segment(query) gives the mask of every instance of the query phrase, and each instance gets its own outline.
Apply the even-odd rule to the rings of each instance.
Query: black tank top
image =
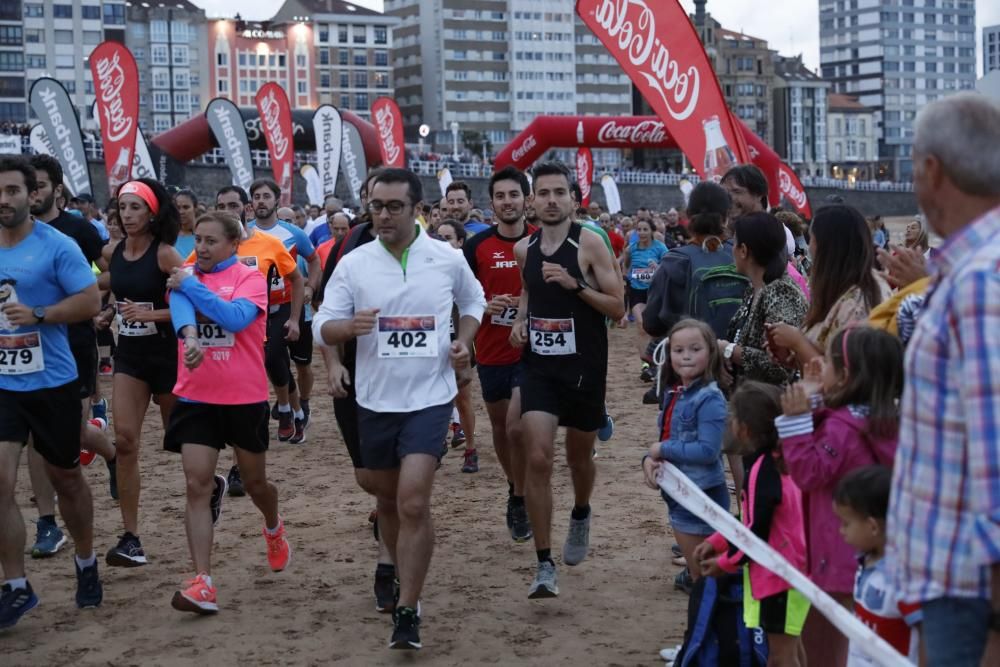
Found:
[[[599,382],[602,387],[606,379],[608,350],[606,321],[604,315],[583,301],[579,295],[554,283],[545,283],[541,269],[543,261],[560,264],[576,279],[584,279],[578,260],[582,225],[571,223],[567,238],[551,257],[541,253],[541,228],[530,236],[524,271],[524,282],[529,294],[527,318],[529,341],[524,360],[528,368],[559,378],[581,387]]]
[[[124,239],[114,249],[109,265],[112,291],[116,300],[121,303],[127,299],[137,303],[149,303],[154,311],[169,308],[166,299],[166,283],[168,276],[161,271],[158,262],[159,241],[154,240],[146,251],[138,260],[130,261],[124,257],[125,243]],[[172,332],[170,323],[151,323],[135,325],[123,333],[124,324],[119,321],[119,332],[118,345],[123,352],[145,354],[168,354],[176,356],[176,339]],[[154,329],[156,333],[145,333]],[[131,333],[138,335],[125,335]]]

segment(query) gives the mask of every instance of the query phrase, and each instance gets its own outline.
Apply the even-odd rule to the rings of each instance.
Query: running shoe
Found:
[[[465,443],[466,441],[466,435],[460,424],[456,423],[452,423],[451,427],[452,433],[451,444],[451,448],[456,448]]]
[[[657,394],[656,386],[655,385],[645,392],[642,399],[642,404],[647,405],[657,405],[659,402],[659,398]]]
[[[517,543],[525,543],[533,537],[533,533],[527,513],[525,504],[521,503],[512,507],[512,524],[510,528],[512,539]]]
[[[109,566],[130,568],[146,565],[148,561],[138,537],[128,532],[125,532],[116,546],[109,550],[106,556],[106,562]]]
[[[279,412],[277,400],[273,406],[272,405],[271,412],[271,418],[277,421],[279,418]]]
[[[611,416],[605,413],[604,419],[604,423],[598,431],[597,434],[599,441],[606,442],[610,440],[614,433],[615,424]]]
[[[691,594],[694,584],[693,580],[686,566],[674,579],[674,588],[683,592],[689,595]]]
[[[246,495],[246,492],[243,484],[238,466],[234,465],[230,470],[227,477],[228,494],[232,497],[242,497]]]
[[[113,373],[113,367],[110,359],[102,359],[99,368],[99,376],[111,376]]]
[[[506,525],[509,531],[512,530],[513,524],[513,506],[514,502],[512,493],[508,495],[506,510]]]
[[[679,544],[674,543],[671,547],[671,552],[674,557],[683,557],[683,552]]]
[[[391,613],[395,610],[396,602],[395,571],[394,565],[390,564],[379,563],[376,568],[374,582],[374,591],[376,603],[376,611],[380,613]]]
[[[466,449],[464,455],[464,461],[461,470],[464,473],[475,473],[479,471],[478,454],[475,449]]]
[[[109,475],[109,487],[110,497],[114,500],[119,500],[119,496],[117,484],[117,472],[116,457],[105,461]]]
[[[289,411],[290,412],[279,412],[278,420],[279,424],[278,429],[278,439],[282,442],[286,442],[290,440],[295,433],[295,426],[294,424],[293,413]]]
[[[25,588],[13,589],[10,584],[4,584],[0,590],[0,629],[14,626],[23,615],[35,607],[40,601],[27,581]]]
[[[279,526],[276,534],[272,536],[265,526],[263,530],[267,545],[267,556],[270,567],[274,572],[279,572],[285,569],[289,565],[291,556],[291,547],[286,538],[285,530],[283,521],[279,519]]]
[[[529,599],[534,599],[553,598],[558,596],[558,590],[556,569],[555,564],[547,560],[538,563],[536,575],[532,584],[529,590]]]
[[[574,519],[571,517],[568,535],[564,544],[563,553],[563,560],[567,565],[574,566],[578,564],[584,560],[588,552],[589,546],[589,536],[591,513],[584,519]]]
[[[390,649],[399,649],[410,650],[422,648],[419,634],[420,618],[417,610],[406,607],[400,607],[393,612],[394,629],[389,646]]]
[[[294,433],[290,439],[290,444],[301,444],[306,442],[306,438],[305,429],[308,422],[304,419],[294,418]]]
[[[221,475],[217,474],[214,477],[214,488],[210,500],[210,504],[213,526],[217,525],[221,515],[223,498],[225,497],[228,485],[226,478]]]
[[[34,558],[44,558],[53,556],[67,543],[67,539],[64,534],[55,523],[50,523],[41,519],[36,522],[36,541],[31,550],[31,556]]]
[[[92,418],[99,419],[103,419],[107,422],[108,402],[106,398],[102,398],[98,403],[91,403],[91,410]]]
[[[74,560],[77,581],[76,602],[78,609],[99,607],[103,599],[103,591],[98,572],[98,565],[96,561],[90,566],[82,569]]]
[[[218,610],[216,588],[210,585],[206,574],[198,574],[194,579],[185,582],[186,589],[175,592],[170,605],[177,610],[191,612],[204,615],[215,614]]]
[[[304,419],[303,428],[308,428],[310,421],[310,413],[311,415],[309,404],[310,399],[300,399],[301,408],[304,414]]]
[[[97,453],[90,450],[81,448],[80,463],[83,466],[88,466],[95,460]],[[88,421],[89,425],[93,426],[102,432],[106,432],[108,427],[107,420],[100,418],[93,418]]]
[[[655,380],[655,369],[651,367],[649,363],[643,363],[642,369],[640,375],[640,380],[644,382],[650,383]]]

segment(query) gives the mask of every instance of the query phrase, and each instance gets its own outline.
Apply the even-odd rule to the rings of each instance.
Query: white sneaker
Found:
[[[682,647],[680,644],[675,647],[671,648],[665,648],[661,650],[659,654],[661,658],[665,661],[669,662],[673,662],[680,651]]]

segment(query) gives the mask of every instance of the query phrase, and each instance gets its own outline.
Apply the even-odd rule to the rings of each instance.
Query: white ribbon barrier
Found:
[[[818,610],[850,640],[864,645],[866,653],[879,664],[888,667],[913,667],[909,661],[835,600],[819,588],[768,544],[755,535],[730,513],[715,503],[682,472],[671,463],[661,462],[659,481],[660,488],[681,505],[704,521],[755,562],[781,577],[809,600],[813,606]]]

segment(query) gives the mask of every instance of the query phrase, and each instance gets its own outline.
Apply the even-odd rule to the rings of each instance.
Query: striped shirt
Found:
[[[906,384],[902,400],[899,445],[895,462],[887,531],[889,562],[897,589],[905,602],[921,602],[943,597],[990,598],[990,565],[1000,562],[1000,207],[974,221],[950,239],[934,260],[935,273],[906,355]]]

